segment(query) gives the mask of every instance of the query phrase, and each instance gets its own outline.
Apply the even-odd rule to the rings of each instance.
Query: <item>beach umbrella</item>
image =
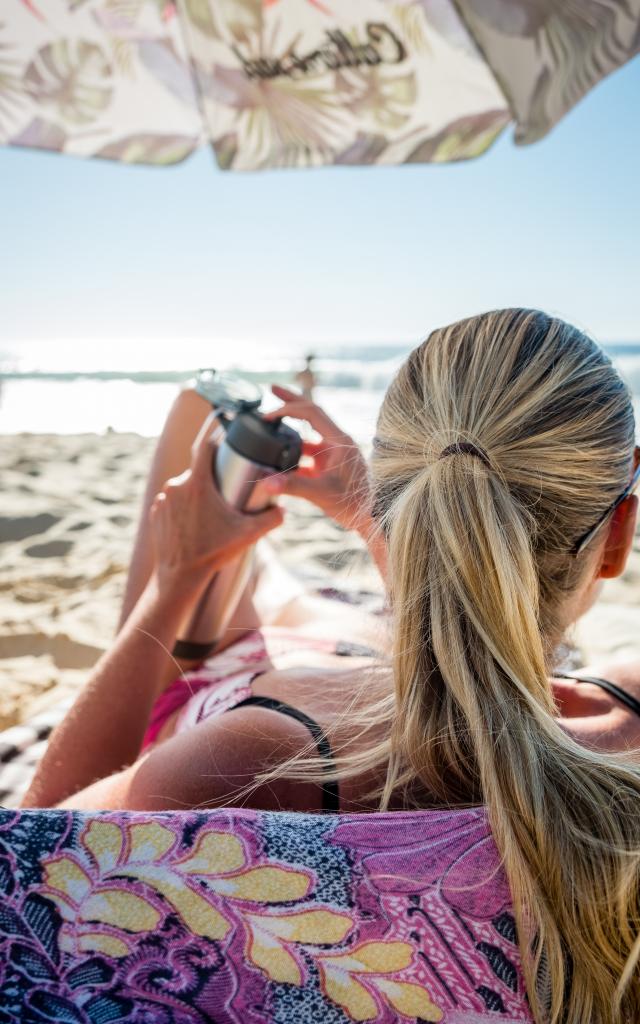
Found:
[[[4,0],[0,8],[0,143],[145,164],[169,164],[182,160],[200,145],[211,144],[220,168],[240,170],[343,164],[389,164],[450,161],[477,156],[512,122],[518,144],[539,140],[596,83],[640,50],[640,0],[175,0]]]

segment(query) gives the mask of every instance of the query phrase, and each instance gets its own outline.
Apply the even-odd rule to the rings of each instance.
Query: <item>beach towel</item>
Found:
[[[0,732],[0,807],[14,808],[18,806],[22,797],[28,788],[38,763],[44,753],[51,732],[64,717],[72,704],[72,698],[67,698],[46,711],[34,717],[25,723]]]
[[[441,1021],[450,1024],[529,1021],[509,893],[484,810],[328,816],[227,810],[207,812],[162,813],[81,813],[62,811],[0,811],[0,1021],[95,1023],[111,1022],[251,1024],[331,1024]]]

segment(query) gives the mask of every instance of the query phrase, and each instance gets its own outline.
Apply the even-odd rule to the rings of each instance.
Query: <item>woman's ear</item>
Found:
[[[638,496],[631,495],[616,509],[612,517],[604,547],[598,577],[602,579],[608,579],[620,576],[624,571],[628,557],[632,548],[635,532],[638,507]]]

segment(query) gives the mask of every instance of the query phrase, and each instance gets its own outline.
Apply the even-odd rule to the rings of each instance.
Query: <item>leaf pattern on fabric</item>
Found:
[[[130,137],[119,139],[97,151],[95,155],[102,158],[134,164],[140,163],[150,165],[167,166],[181,162],[189,156],[193,151],[194,146],[192,138],[182,136],[140,135],[135,135]]]
[[[248,16],[230,18],[226,27],[237,47],[236,54],[245,53],[246,63],[240,68],[216,65],[209,75],[200,74],[208,96],[235,111],[236,126],[234,136],[239,153],[252,152],[257,162],[277,166],[294,165],[304,153],[317,153],[324,162],[331,162],[347,146],[350,130],[349,117],[371,116],[377,127],[398,129],[406,124],[409,110],[416,99],[415,74],[373,67],[328,75],[319,70],[307,76],[254,77],[248,68],[269,60],[269,52],[293,53],[297,45],[296,37],[287,37],[281,21],[275,21],[269,37],[265,39],[260,3],[248,0],[241,10]],[[223,166],[232,166],[234,157],[229,151],[229,136],[225,135],[221,146]]]
[[[366,164],[375,163],[388,147],[388,139],[380,134],[371,134],[359,133],[351,145],[336,156],[335,163],[339,165],[360,164]]]
[[[323,944],[333,945],[341,943],[352,929],[353,921],[349,915],[322,910],[309,910],[293,914],[273,915],[246,915],[249,934],[246,951],[249,960],[264,971],[272,980],[301,986],[305,977],[303,965],[293,950],[293,944]]]
[[[266,0],[50,0],[4,0],[0,26],[0,143],[49,148],[76,154],[151,163],[175,163],[208,138],[223,169],[247,170],[352,163],[442,162],[475,158],[487,149],[510,120],[516,118],[516,141],[529,143],[543,136],[594,84],[640,51],[638,0],[586,0],[561,6],[551,0]],[[169,139],[181,139],[183,156],[157,158]],[[46,122],[57,126],[58,132],[31,129]]]
[[[9,44],[1,42],[3,34],[7,31],[6,25],[0,21],[0,135],[8,134],[12,125],[19,117],[24,102],[21,79],[18,73],[18,62],[11,55],[13,49]]]
[[[58,125],[37,117],[19,133],[11,138],[11,144],[15,146],[23,146],[33,148],[39,148],[47,150],[63,150],[66,141],[67,135]]]
[[[444,17],[428,19],[419,0],[365,0],[355,17],[353,9],[336,12],[308,3],[306,14],[289,0],[265,4],[252,0],[237,4],[228,0],[210,6],[216,22],[221,54],[206,45],[197,29],[190,38],[205,114],[211,126],[217,159],[223,170],[317,165],[324,163],[404,162],[422,138],[446,135],[451,116],[436,113],[436,93],[428,75],[420,66],[420,60],[437,56],[438,75],[445,78],[450,74],[442,46]],[[454,43],[445,35],[446,46],[455,50],[458,60],[470,66],[462,74],[471,81],[483,64],[458,16],[449,9],[449,21],[455,23],[458,35]],[[501,97],[489,75],[480,89],[492,94],[497,107]],[[485,132],[477,142],[478,150],[494,140]],[[426,103],[432,125],[417,116]],[[376,145],[361,146],[362,138],[376,138]],[[459,90],[446,87],[441,95],[457,95]],[[295,35],[291,30],[297,20],[300,28]],[[466,155],[460,145],[458,159]],[[473,132],[473,114],[468,131]]]
[[[378,1018],[380,1010],[380,1002],[386,1002],[400,1015],[427,1021],[441,1021],[443,1017],[442,1009],[433,1003],[428,992],[424,987],[408,982],[380,977],[386,975],[394,975],[411,967],[413,956],[412,947],[405,943],[377,942],[366,942],[343,954],[318,956],[317,960],[324,989],[332,1000],[342,1006],[354,1021],[364,1021]]]
[[[509,122],[509,118],[502,109],[473,117],[461,119],[450,126],[448,130],[422,143],[407,156],[407,163],[435,162],[440,163],[468,159],[479,156],[497,139]]]
[[[126,829],[111,823],[92,822],[80,837],[78,853],[43,859],[45,891],[57,906],[64,921],[62,942],[68,951],[73,951],[73,941],[80,943],[82,950],[96,949],[115,957],[127,955],[131,948],[130,937],[136,933],[153,931],[163,918],[163,908],[157,897],[162,897],[180,917],[188,929],[196,935],[213,940],[224,940],[233,924],[216,895],[224,895],[226,902],[237,899],[266,904],[301,899],[309,890],[312,881],[308,875],[278,866],[248,867],[245,848],[236,836],[216,831],[202,831],[187,855],[176,855],[177,840],[173,830],[156,823],[133,824]],[[154,895],[140,895],[123,882],[123,878],[144,883]]]
[[[236,141],[237,151],[249,150],[261,161],[276,161],[282,166],[293,164],[299,152],[314,152],[330,154],[346,134],[340,126],[343,119],[337,94],[321,83],[296,83],[288,79],[258,82],[247,79],[242,70],[216,66],[207,81],[207,94],[235,111],[236,128],[233,137]],[[227,167],[232,164],[235,154],[229,154],[230,137],[224,135],[221,147],[225,151],[224,162]],[[213,143],[218,155],[218,139]]]
[[[95,44],[81,40],[74,41],[64,40],[42,47],[26,70],[23,81],[29,94],[43,107],[50,107],[64,119],[72,124],[82,125],[91,123],[108,107],[112,96],[111,67],[103,51]]]
[[[516,123],[515,140],[520,144],[529,144],[541,138],[600,80],[640,52],[640,34],[638,27],[640,8],[636,0],[583,0],[575,4],[560,4],[550,0],[459,0],[457,8],[482,51],[511,106]]]
[[[446,0],[396,0],[395,12],[397,17],[407,25],[407,31],[414,34],[417,46],[421,44],[425,49],[429,49],[429,27],[445,39],[456,49],[462,50],[474,55],[479,51],[460,16],[457,6],[450,3]]]
[[[211,8],[208,0],[182,0],[183,5],[186,16],[193,26],[203,34],[206,38],[218,38],[219,34],[212,16]]]
[[[425,24],[425,19],[419,5],[413,0],[413,2],[397,3],[393,10],[393,16],[398,27],[402,30],[404,36],[417,53],[426,54],[430,53],[430,45]]]
[[[0,811],[0,881],[5,892],[0,907],[0,1007],[13,1019],[105,1024],[110,1020],[156,1024],[282,1024],[352,1024],[415,1024],[416,1020],[451,1023],[466,1019],[532,1023],[522,987],[512,914],[483,811],[329,817],[232,811],[174,814],[127,813],[75,814],[64,811]]]
[[[496,918],[509,904],[509,891],[496,854],[495,845],[487,831],[484,816],[474,812],[454,817],[443,813],[440,819],[443,825],[442,830],[436,829],[426,842],[423,837],[407,836],[403,842],[389,835],[379,836],[374,829],[361,828],[357,821],[337,828],[333,841],[362,850],[363,862],[370,883],[381,892],[398,893],[416,893],[437,884],[445,900],[454,908],[469,911],[479,920]],[[443,871],[442,852],[446,848],[448,856],[448,867]],[[379,849],[388,842],[393,842],[393,849]]]
[[[182,62],[171,41],[161,40],[143,40],[138,43],[138,51],[142,64],[180,101],[188,106],[197,107],[197,98],[189,69]]]
[[[99,156],[111,152],[110,158],[164,164],[183,159],[202,143],[202,122],[191,68],[174,0],[47,0],[47,4],[8,0],[0,13],[0,143],[56,150],[86,156]],[[172,153],[168,142],[174,138],[177,144]]]
[[[383,67],[373,67],[365,70],[353,69],[340,71],[336,76],[335,86],[341,102],[346,108],[359,117],[369,117],[375,126],[383,129],[394,130],[402,128],[409,120],[417,98],[417,88],[415,73],[399,73]]]

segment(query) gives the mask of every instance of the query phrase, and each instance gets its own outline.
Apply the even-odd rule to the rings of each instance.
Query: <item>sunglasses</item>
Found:
[[[640,483],[640,447],[636,447],[635,451],[637,464],[630,483],[614,502],[608,507],[592,528],[591,528],[577,540],[571,549],[570,554],[576,557],[580,554],[597,534],[604,525],[607,520],[622,503],[625,500],[634,492]]]

